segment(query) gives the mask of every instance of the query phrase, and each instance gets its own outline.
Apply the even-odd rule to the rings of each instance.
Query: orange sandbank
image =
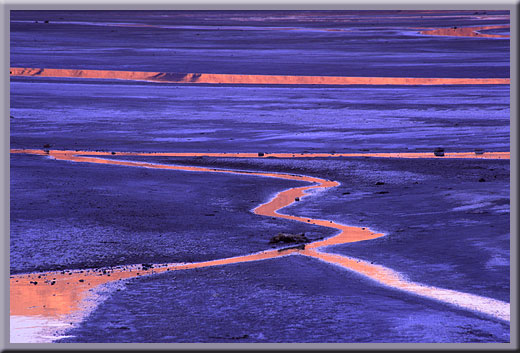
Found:
[[[491,26],[485,26],[463,27],[455,27],[443,28],[429,29],[421,31],[420,33],[426,35],[449,36],[474,37],[485,38],[510,38],[510,35],[494,34],[490,34],[482,33],[481,31],[496,29],[509,28],[509,25],[493,25]]]
[[[510,78],[424,78],[402,77],[350,77],[328,76],[299,76],[265,75],[219,74],[195,73],[176,73],[152,72],[97,70],[65,69],[34,68],[10,68],[10,76],[51,77],[100,79],[110,79],[140,81],[163,83],[206,84],[248,84],[289,85],[464,85],[487,84],[510,84]]]
[[[451,305],[473,311],[505,321],[510,321],[510,304],[505,302],[494,299],[457,291],[420,284],[406,280],[402,275],[388,268],[362,260],[341,255],[321,252],[314,249],[310,249],[299,252],[300,254],[319,259],[328,263],[336,264],[349,270],[354,271],[379,283],[390,287],[402,290],[406,292],[435,300]]]
[[[357,153],[264,153],[263,157],[256,153],[229,153],[183,152],[116,152],[92,151],[53,150],[52,155],[77,155],[108,156],[115,155],[119,156],[180,157],[216,157],[239,158],[312,158],[335,157],[366,157],[389,158],[458,158],[481,159],[510,159],[510,152],[483,152],[481,155],[474,152],[446,152],[443,157],[438,157],[432,152],[401,152],[373,153],[369,152]],[[29,149],[11,149],[10,153],[22,153],[44,155],[48,155],[52,151],[47,152],[43,150]]]

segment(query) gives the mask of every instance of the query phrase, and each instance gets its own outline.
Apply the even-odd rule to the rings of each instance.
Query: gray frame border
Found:
[[[34,350],[141,350],[281,350],[457,350],[518,350],[518,285],[517,281],[518,255],[518,221],[515,216],[510,218],[510,260],[511,302],[510,343],[428,344],[370,344],[350,343],[302,344],[276,343],[248,344],[244,343],[228,344],[173,343],[169,344],[128,343],[116,344],[9,344],[9,283],[9,211],[10,199],[9,176],[10,141],[9,110],[9,94],[10,90],[8,73],[10,59],[9,55],[10,45],[9,38],[10,10],[255,10],[394,10],[401,9],[418,10],[422,9],[441,10],[509,10],[511,15],[510,65],[510,104],[511,114],[510,127],[511,151],[510,170],[511,215],[518,214],[518,164],[517,160],[518,142],[518,102],[512,98],[518,93],[518,39],[512,33],[519,33],[518,22],[518,14],[519,0],[433,0],[429,3],[419,0],[326,0],[322,2],[310,0],[269,0],[249,2],[242,0],[169,0],[153,0],[145,4],[137,0],[96,0],[72,3],[65,0],[44,1],[10,0],[0,0],[2,48],[0,77],[2,84],[0,90],[0,105],[3,109],[2,132],[0,161],[2,170],[0,174],[2,202],[0,204],[0,221],[3,238],[0,246],[3,255],[1,265],[0,315],[1,313],[0,347],[3,351]]]

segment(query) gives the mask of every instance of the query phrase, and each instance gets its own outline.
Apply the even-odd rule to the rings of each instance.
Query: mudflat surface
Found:
[[[129,264],[177,262],[197,262],[241,255],[270,248],[269,240],[279,232],[306,232],[310,239],[333,234],[317,226],[286,222],[282,220],[253,214],[251,210],[281,190],[304,183],[268,178],[187,172],[175,172],[127,167],[105,166],[58,161],[38,156],[11,155],[11,273],[101,267]]]
[[[11,77],[11,148],[41,149],[47,143],[54,149],[153,152],[432,152],[435,147],[444,147],[447,152],[510,151],[509,85],[387,86],[334,86],[188,85],[68,78]],[[510,23],[506,12],[453,11],[445,12],[234,12],[216,13],[12,11],[11,16],[11,67],[25,67],[202,73],[339,76],[509,78],[509,39],[420,35],[420,28],[501,25]],[[332,236],[335,230],[292,221],[255,215],[251,210],[274,196],[277,192],[307,183],[252,176],[160,170],[60,161],[43,156],[11,154],[10,273],[105,267],[130,264],[203,261],[241,255],[272,248],[268,240],[279,232],[304,233],[311,239]],[[168,273],[129,280],[110,286],[109,295],[63,342],[509,342],[509,323],[391,289],[344,269],[301,255],[293,255],[271,260]],[[370,228],[386,235],[377,239],[328,247],[326,251],[369,261],[396,270],[412,281],[510,302],[509,160],[344,158],[294,159],[169,158],[124,156],[126,160],[308,175],[339,181],[340,186],[311,194],[279,212]],[[505,35],[507,28],[485,32]]]
[[[292,256],[255,263],[223,266],[217,268],[182,271],[135,280],[114,291],[109,300],[98,307],[64,342],[211,342],[389,342],[480,342],[507,342],[509,326],[501,322],[381,286],[354,273],[302,256]],[[343,159],[307,159],[303,160],[203,158],[163,158],[144,158],[149,162],[195,165],[242,170],[280,171],[325,177],[342,182],[340,186],[308,196],[280,212],[332,220],[350,225],[369,227],[386,235],[379,239],[330,247],[326,251],[366,260],[391,268],[415,282],[509,301],[509,248],[508,161],[431,160]],[[269,178],[171,171],[143,171],[139,168],[92,165],[48,160],[35,156],[12,156],[38,165],[43,163],[74,164],[78,175],[71,174],[68,196],[63,189],[63,182],[38,186],[46,192],[38,199],[34,195],[25,202],[52,201],[56,206],[45,210],[68,210],[60,216],[40,214],[30,220],[13,218],[23,232],[12,232],[12,266],[20,272],[35,269],[79,268],[147,262],[199,261],[239,255],[270,248],[269,238],[278,232],[304,232],[312,239],[333,235],[333,231],[320,227],[258,216],[249,211],[259,203],[267,201],[278,188],[286,188],[298,183]],[[38,248],[29,245],[27,220],[38,233]],[[329,298],[331,287],[335,293],[351,292],[357,299],[345,300],[344,296]],[[128,194],[123,192],[134,179],[139,178],[139,189]],[[338,323],[366,327],[367,332],[352,332]],[[110,217],[106,217],[107,208],[91,207],[92,203],[114,206]],[[297,295],[277,290],[277,286],[297,288]],[[326,274],[310,276],[313,267],[323,268]],[[209,303],[199,298],[216,294],[218,301]],[[256,289],[263,283],[272,289],[263,294]],[[13,215],[24,215],[25,206],[18,211],[14,202]],[[322,293],[321,287],[325,277],[332,281]],[[365,291],[381,293],[367,300]],[[85,207],[78,206],[78,193],[89,196],[80,198]],[[345,316],[337,301],[347,310],[351,313]],[[164,192],[175,187],[184,192]],[[257,317],[264,312],[271,313],[261,320]],[[124,159],[140,160],[144,157],[128,157]],[[251,288],[252,279],[260,281]],[[124,206],[115,207],[124,198]],[[279,271],[287,271],[281,280]],[[248,281],[240,283],[245,273]]]
[[[68,332],[75,337],[58,340],[63,343],[84,342],[204,342],[281,343],[316,342],[429,342],[503,342],[509,340],[508,325],[483,319],[468,312],[452,310],[430,301],[377,286],[343,270],[300,255],[252,263],[171,273],[129,281],[109,299],[79,328]]]
[[[358,152],[363,149],[388,152],[418,151],[432,151],[437,147],[444,147],[447,152],[472,151],[478,147],[487,151],[509,151],[509,85],[408,87],[394,86],[372,88],[362,87],[296,87],[178,86],[167,84],[130,84],[118,82],[98,82],[86,83],[73,81],[49,82],[44,78],[14,78],[11,86],[11,148],[40,147],[48,143],[55,149],[106,150],[124,151],[239,152]]]
[[[384,265],[405,274],[409,279],[422,283],[469,292],[509,302],[509,161],[482,160],[478,161],[461,159],[449,160],[439,157],[435,159],[414,159],[354,158],[287,160],[266,158],[260,159],[235,160],[226,158],[207,158],[195,160],[172,158],[170,163],[195,165],[244,170],[286,171],[290,173],[324,177],[341,183],[338,187],[313,193],[279,212],[321,219],[329,219],[339,223],[360,227],[366,227],[387,235],[377,239],[327,247],[327,251],[346,255]],[[325,228],[318,228],[326,236],[329,231]],[[287,221],[292,226],[297,226],[300,222]],[[162,163],[168,162],[163,158]]]

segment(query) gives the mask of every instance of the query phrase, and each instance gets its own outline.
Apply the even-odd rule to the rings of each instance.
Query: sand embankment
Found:
[[[482,31],[497,29],[501,29],[510,28],[510,25],[495,25],[491,26],[485,26],[463,27],[456,27],[440,28],[426,29],[420,32],[421,34],[426,35],[444,36],[465,37],[492,38],[510,38],[510,35],[502,34],[494,34],[482,33]]]
[[[237,84],[270,85],[468,85],[497,84],[510,84],[510,78],[425,78],[403,77],[354,77],[332,76],[300,76],[266,75],[225,74],[191,73],[145,72],[133,71],[65,69],[36,68],[10,68],[10,76],[72,78],[101,79],[140,81],[163,83],[194,84]]]

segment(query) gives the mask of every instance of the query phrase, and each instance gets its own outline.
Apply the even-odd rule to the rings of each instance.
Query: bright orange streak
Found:
[[[366,228],[350,227],[330,221],[280,214],[279,210],[295,202],[295,199],[306,196],[307,190],[339,186],[338,182],[313,177],[281,173],[251,172],[188,166],[164,165],[141,162],[85,157],[85,155],[104,156],[113,154],[109,152],[67,151],[53,150],[49,151],[12,149],[10,153],[24,153],[40,155],[48,155],[59,160],[162,169],[208,172],[229,173],[243,175],[253,175],[309,182],[313,185],[292,188],[279,193],[271,200],[253,209],[256,214],[287,219],[337,229],[341,232],[330,238],[306,244],[304,249],[271,250],[248,255],[195,263],[173,263],[160,265],[155,264],[153,268],[145,270],[136,265],[132,265],[100,270],[80,270],[13,275],[10,280],[11,316],[37,316],[61,318],[81,310],[81,305],[91,289],[105,283],[149,274],[261,260],[294,254],[300,254],[313,257],[348,268],[386,285],[447,303],[474,310],[509,321],[509,304],[491,299],[444,289],[426,286],[403,280],[398,273],[384,267],[339,255],[323,253],[315,249],[322,247],[377,238],[385,234],[373,232]],[[235,154],[159,153],[144,153],[118,152],[117,155],[159,156],[192,156],[207,155],[223,157],[258,157],[258,154],[242,153]],[[457,158],[481,158],[484,156],[466,153]],[[403,157],[398,154],[370,154],[377,157]],[[303,156],[291,154],[274,154],[281,158]],[[335,154],[310,154],[311,156],[339,156]],[[421,158],[418,154],[413,154],[413,158]],[[506,158],[502,154],[494,158]]]
[[[430,29],[419,32],[424,35],[450,36],[474,37],[485,38],[510,38],[510,35],[493,34],[479,33],[482,31],[486,30],[506,28],[510,28],[510,25],[496,25],[492,26],[486,26],[464,27],[458,27]]]
[[[168,264],[161,266],[154,265],[154,269],[141,270],[136,266],[129,266],[112,269],[106,273],[90,271],[68,271],[64,274],[57,272],[10,276],[11,315],[57,317],[70,314],[80,309],[79,305],[88,293],[89,289],[105,283],[147,274],[156,273],[172,270],[189,269],[250,261],[255,261],[288,255],[297,252],[297,248],[282,251],[272,250],[244,256],[187,264]],[[384,235],[373,233],[367,230],[347,234],[348,229],[356,230],[354,227],[348,227],[331,222],[277,214],[278,210],[295,202],[295,197],[303,197],[305,190],[316,188],[328,188],[340,185],[336,182],[313,177],[279,173],[251,172],[188,166],[162,165],[143,162],[123,161],[81,156],[78,154],[107,155],[112,153],[93,152],[55,151],[49,151],[48,155],[58,160],[161,169],[252,175],[302,181],[313,183],[311,186],[294,188],[281,192],[270,201],[254,210],[257,214],[269,216],[286,218],[308,223],[321,225],[342,230],[340,234],[325,241],[316,242],[321,246],[333,244],[335,241],[348,242],[370,239]],[[26,153],[40,155],[47,155],[46,151],[36,150],[12,150],[11,153]],[[38,281],[36,285],[30,282]]]
[[[329,76],[300,76],[266,75],[220,74],[194,73],[175,73],[153,72],[98,70],[28,68],[27,68],[10,68],[10,76],[53,77],[78,78],[105,79],[111,79],[154,82],[161,83],[204,84],[235,84],[304,85],[464,85],[487,84],[510,84],[510,78],[420,78],[398,77],[351,77]]]
[[[194,263],[179,264],[173,263],[161,265],[155,264],[153,268],[144,270],[138,265],[123,266],[107,269],[89,270],[56,271],[50,272],[13,275],[10,279],[10,315],[38,316],[59,318],[85,308],[81,307],[83,300],[89,295],[89,290],[106,283],[135,277],[161,273],[169,271],[190,269],[261,260],[293,254],[296,250],[290,249],[284,251],[272,250],[244,256]]]
[[[395,288],[414,294],[429,298],[470,310],[480,312],[489,316],[495,317],[506,321],[510,321],[510,304],[502,301],[447,289],[440,288],[424,285],[406,280],[401,274],[390,269],[379,265],[375,265],[366,261],[336,254],[325,253],[312,249],[300,251],[300,254],[320,259],[328,263],[333,263],[372,279],[384,285]]]
[[[116,152],[116,156],[175,157],[216,157],[239,158],[266,158],[270,157],[279,158],[312,158],[335,157],[366,157],[389,158],[443,158],[496,159],[510,159],[510,152],[486,152],[482,154],[476,154],[473,152],[446,152],[444,157],[436,157],[433,152],[414,152],[362,153],[265,153],[264,156],[260,156],[256,153],[227,153],[183,152]],[[101,156],[108,156],[113,155],[112,152],[92,151],[74,151],[70,150],[56,151],[51,151],[54,155],[60,153],[67,154]],[[46,151],[33,149],[11,149],[10,153],[25,153],[43,155],[47,155]]]

